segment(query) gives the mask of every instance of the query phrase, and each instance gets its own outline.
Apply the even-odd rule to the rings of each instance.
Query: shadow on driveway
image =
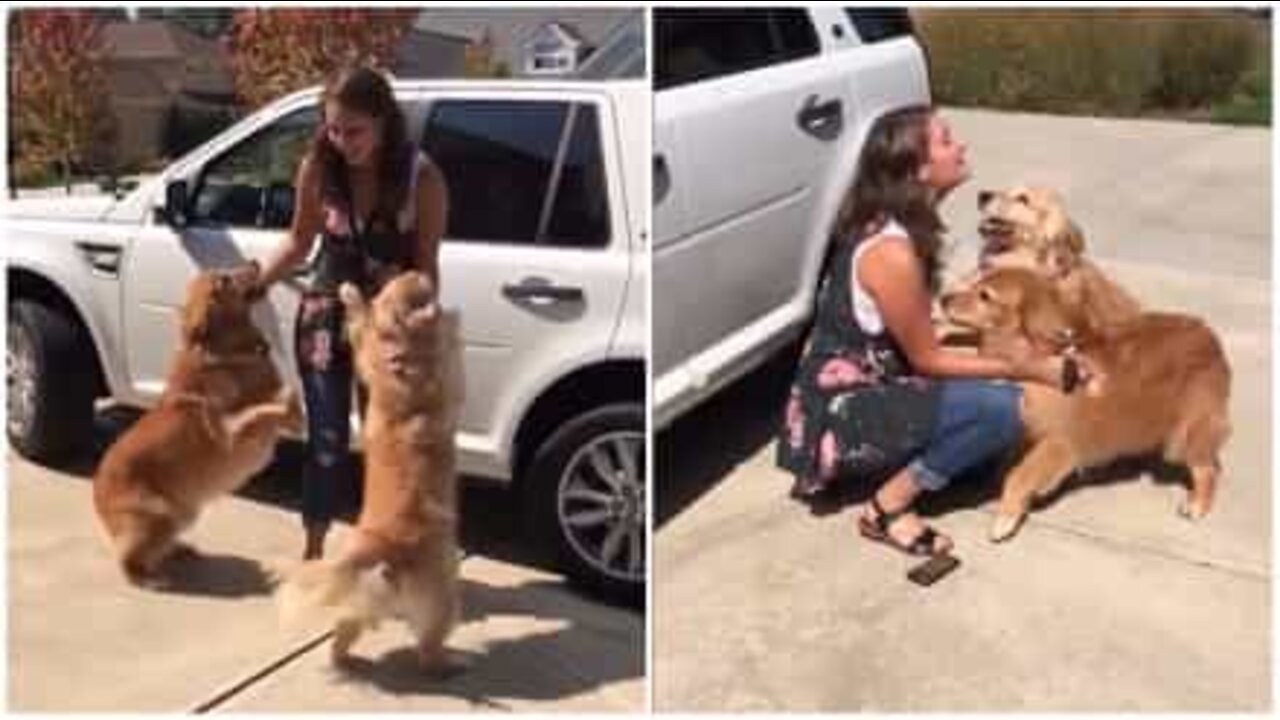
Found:
[[[791,383],[800,345],[794,342],[756,369],[673,423],[656,436],[654,443],[655,468],[653,477],[654,525],[656,530],[715,486],[716,483],[774,439],[780,421],[783,404]]]
[[[557,573],[553,559],[532,541],[520,494],[497,482],[483,478],[463,477],[460,500],[462,508],[461,543],[466,555],[477,555],[512,564]],[[238,492],[237,496],[291,511],[297,515],[299,555],[304,542],[300,513],[301,489],[306,448],[302,442],[284,441],[278,447],[275,460]],[[228,557],[203,555],[184,561],[183,569],[195,569],[191,582],[183,581],[168,591],[221,596],[270,592],[271,584],[262,571]],[[95,420],[95,434],[89,451],[75,461],[52,468],[90,482],[99,461],[111,444],[142,415],[138,409],[114,406],[98,411]],[[360,456],[356,453],[353,470],[337,494],[340,520],[354,524],[361,504]],[[601,602],[566,583],[564,590],[589,601]]]

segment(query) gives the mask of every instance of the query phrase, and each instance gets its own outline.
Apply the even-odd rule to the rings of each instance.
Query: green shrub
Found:
[[[1200,107],[1229,96],[1248,65],[1252,54],[1252,34],[1246,24],[1233,17],[1170,18],[1161,30],[1157,50],[1157,77],[1149,92],[1152,107],[1183,109]]]
[[[1271,125],[1271,68],[1269,52],[1264,59],[1249,70],[1242,78],[1235,91],[1230,98],[1213,106],[1209,117],[1216,122],[1251,125]]]
[[[929,51],[934,94],[939,103],[1039,112],[1120,116],[1177,114],[1186,117],[1205,117],[1216,103],[1235,108],[1255,108],[1244,114],[1257,117],[1256,107],[1270,107],[1270,33],[1268,21],[1231,11],[1118,9],[961,10],[934,8],[914,10],[918,32]]]

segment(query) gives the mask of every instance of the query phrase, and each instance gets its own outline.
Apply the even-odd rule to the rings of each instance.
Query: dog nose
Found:
[[[981,209],[993,198],[994,194],[992,191],[986,190],[978,192],[978,208]]]

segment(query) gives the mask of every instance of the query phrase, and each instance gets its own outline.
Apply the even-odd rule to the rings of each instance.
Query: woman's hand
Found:
[[[1085,358],[1074,353],[1069,352],[1061,355],[1025,359],[1014,363],[1018,375],[1026,380],[1046,385],[1068,394],[1083,389],[1087,392],[1092,391],[1091,385],[1096,375],[1092,366]]]
[[[235,283],[244,290],[244,297],[251,302],[257,302],[266,296],[266,283],[262,282],[262,264],[255,260],[251,260],[233,269],[230,275]]]

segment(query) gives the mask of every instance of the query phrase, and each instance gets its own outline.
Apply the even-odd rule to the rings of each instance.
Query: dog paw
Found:
[[[1177,510],[1179,515],[1188,520],[1193,521],[1197,521],[1208,515],[1208,509],[1201,504],[1189,498],[1185,498],[1179,502]]]
[[[1011,538],[1019,529],[1025,516],[1023,515],[997,515],[989,531],[989,540],[992,542],[1002,542]]]
[[[358,306],[363,303],[363,298],[358,288],[353,283],[345,282],[340,285],[338,293],[342,303],[348,307]]]
[[[280,393],[278,400],[285,410],[284,423],[285,429],[301,433],[304,429],[305,417],[303,407],[296,391],[291,387],[287,387]]]

